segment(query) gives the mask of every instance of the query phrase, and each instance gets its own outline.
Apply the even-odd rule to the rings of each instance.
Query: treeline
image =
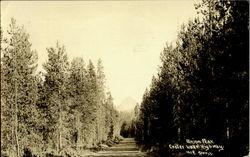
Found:
[[[98,147],[102,143],[115,141],[119,136],[118,113],[114,108],[111,93],[106,91],[105,84],[105,77],[101,60],[99,60],[96,69],[91,61],[86,65],[82,58],[74,58],[70,64],[64,47],[57,43],[55,47],[47,48],[48,60],[43,64],[44,72],[36,72],[38,57],[36,51],[32,50],[29,40],[29,36],[23,28],[17,25],[15,20],[12,18],[6,39],[2,34],[1,29],[1,156],[15,156],[19,157],[24,155],[28,156],[35,155],[43,156],[62,155],[75,156],[82,153],[85,149]]]
[[[135,114],[133,110],[131,111],[123,111],[119,112],[120,122],[120,135],[123,137],[135,137],[135,124],[136,126],[135,119]],[[138,102],[136,105],[137,106],[139,106]]]
[[[195,139],[199,140],[204,138],[213,140],[217,144],[224,145],[226,150],[221,152],[218,156],[242,156],[248,154],[249,144],[249,57],[249,5],[248,1],[220,1],[205,1],[195,6],[199,16],[181,27],[175,45],[167,44],[160,56],[161,62],[157,76],[153,77],[150,88],[145,91],[141,105],[136,116],[136,137],[140,143],[146,145],[147,149],[158,150],[162,156],[177,156],[182,154],[172,154],[168,144],[180,143],[185,143],[185,139]]]

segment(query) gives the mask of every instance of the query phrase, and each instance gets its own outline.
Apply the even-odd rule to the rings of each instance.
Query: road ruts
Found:
[[[94,154],[87,156],[90,157],[146,157],[146,154],[140,151],[139,150],[134,139],[132,138],[126,138],[118,144],[112,147],[108,148],[106,149],[108,150],[98,152]]]

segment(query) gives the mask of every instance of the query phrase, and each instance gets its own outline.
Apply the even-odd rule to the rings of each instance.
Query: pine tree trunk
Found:
[[[99,139],[100,143],[102,140],[103,135],[102,137],[102,135],[101,122],[102,117],[101,116],[102,114],[101,105],[100,107],[99,111],[100,109],[99,114],[99,128],[100,140]]]
[[[12,146],[14,146],[16,142],[15,139],[15,117],[16,119],[15,115],[16,117],[15,110],[15,104],[11,104],[11,111],[12,115],[11,120],[11,132],[12,130],[11,138],[11,142]]]
[[[18,101],[17,95],[18,97],[17,92],[17,74],[18,76],[17,71],[17,55],[15,52],[15,69],[14,73],[15,81],[15,131],[16,147],[16,153],[17,157],[19,157],[19,148],[18,133],[18,112],[17,99]]]
[[[15,131],[16,145],[16,149],[17,157],[19,157],[19,147],[18,136],[18,132],[17,128],[18,124],[17,117],[17,113],[16,115],[16,122],[15,126],[16,124]],[[17,110],[16,109],[16,111],[17,111]]]
[[[229,124],[229,120],[227,118],[226,123],[227,121],[226,131],[226,135],[228,141],[230,137],[230,131]]]
[[[18,133],[18,118],[17,113],[18,115],[17,99],[17,81],[16,83],[17,79],[16,77],[15,80],[16,78],[15,83],[15,132],[16,146],[16,153],[17,157],[19,157],[19,148]]]
[[[59,152],[61,152],[61,131],[62,127],[61,116],[61,107],[59,110]]]
[[[178,140],[179,142],[181,140],[181,136],[180,138],[181,134],[181,129],[179,125],[178,130]]]
[[[99,118],[98,123],[98,142],[100,143],[102,138],[100,126],[101,116],[100,118],[101,114],[101,109],[99,105],[99,109],[98,118],[99,116],[98,120]]]
[[[78,149],[79,145],[80,137],[81,139],[80,125],[80,116],[79,112],[77,112],[76,117],[76,129],[77,133],[76,136],[76,142],[75,140],[76,145],[76,149]]]
[[[97,115],[96,119],[97,117],[97,127],[96,125],[97,132],[96,130],[97,134],[97,143],[100,143],[100,106],[98,106]]]

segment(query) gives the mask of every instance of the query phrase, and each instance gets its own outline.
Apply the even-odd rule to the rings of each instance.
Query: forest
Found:
[[[176,142],[185,143],[185,139],[201,139],[205,138],[210,139],[219,144],[224,145],[225,149],[222,153],[217,154],[217,156],[243,156],[248,154],[249,150],[249,20],[249,1],[205,1],[195,6],[199,16],[183,25],[178,33],[178,37],[175,44],[166,44],[160,57],[161,61],[157,75],[152,77],[151,85],[145,92],[140,107],[135,108],[135,119],[136,125],[131,124],[136,137],[140,144],[144,145],[145,149],[160,152],[160,156],[184,156],[170,150],[168,145]]]
[[[84,62],[83,58],[74,58],[70,63],[68,59],[65,47],[58,43],[53,47],[47,48],[48,60],[43,64],[44,72],[37,72],[37,52],[31,49],[31,44],[29,41],[29,35],[23,27],[17,25],[16,20],[11,19],[8,32],[8,38],[1,36],[1,119],[1,138],[1,156],[22,156],[28,153],[28,156],[35,155],[40,156],[73,154],[82,153],[84,150],[97,147],[103,143],[111,143],[120,139],[119,131],[118,114],[113,105],[113,99],[110,92],[105,88],[105,79],[104,68],[100,59],[99,60],[96,69],[91,60],[89,60],[88,64]]]
[[[8,31],[1,29],[1,156],[5,157],[36,156],[79,156],[87,151],[98,148],[103,144],[111,145],[122,140],[122,136],[135,138],[139,147],[150,155],[157,156],[181,157],[188,156],[185,152],[176,152],[170,149],[169,145],[176,143],[185,143],[187,139],[209,139],[225,147],[225,150],[219,153],[215,152],[214,156],[241,157],[249,153],[249,1],[223,1],[204,0],[195,6],[197,17],[182,25],[178,33],[176,42],[166,44],[160,56],[160,64],[156,75],[152,77],[151,83],[144,93],[141,103],[135,106],[132,121],[123,121],[127,114],[121,115],[115,108],[111,92],[107,90],[103,64],[100,58],[96,67],[90,59],[87,63],[82,57],[76,57],[70,63],[65,46],[57,42],[54,47],[46,48],[48,59],[43,65],[43,72],[37,71],[38,57],[36,50],[32,50],[32,44],[29,40],[29,35],[23,27],[18,25],[15,19],[11,19]],[[7,35],[3,37],[3,31],[7,31]]]

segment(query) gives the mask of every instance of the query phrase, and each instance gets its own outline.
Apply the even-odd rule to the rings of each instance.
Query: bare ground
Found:
[[[118,144],[112,147],[108,148],[104,151],[100,151],[87,156],[88,157],[146,157],[146,154],[140,151],[139,150],[134,139],[132,138],[126,138]]]

